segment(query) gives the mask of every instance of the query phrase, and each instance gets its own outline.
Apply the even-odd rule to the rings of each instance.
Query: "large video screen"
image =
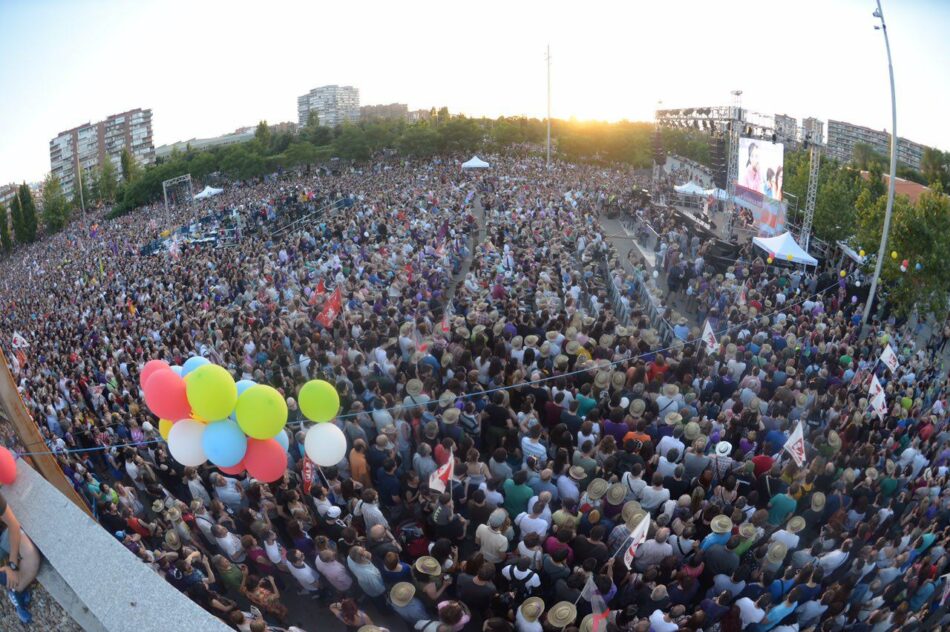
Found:
[[[773,200],[782,201],[784,147],[783,144],[748,138],[740,138],[739,142],[738,163],[738,186],[753,191]]]

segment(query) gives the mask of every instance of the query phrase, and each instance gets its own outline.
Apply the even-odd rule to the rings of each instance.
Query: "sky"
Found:
[[[412,109],[444,106],[471,116],[525,115],[543,117],[546,110],[545,46],[551,45],[552,114],[555,118],[652,120],[658,101],[665,107],[695,107],[730,104],[730,90],[743,89],[743,107],[758,112],[838,119],[878,129],[891,127],[890,95],[883,37],[875,29],[874,0],[683,0],[447,2],[327,2],[180,0],[0,0],[0,182],[40,181],[49,170],[49,142],[58,132],[136,107],[152,108],[154,146],[197,137],[216,136],[259,121],[296,121],[296,97],[325,83],[358,86],[362,104],[405,102]],[[894,57],[900,137],[950,150],[950,72],[950,2],[942,0],[882,0]]]

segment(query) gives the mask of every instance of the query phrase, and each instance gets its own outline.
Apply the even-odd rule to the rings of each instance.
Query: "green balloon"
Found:
[[[235,412],[237,421],[242,430],[250,437],[256,439],[269,439],[275,436],[282,430],[286,423],[288,414],[286,403],[280,393],[272,387],[265,385],[254,385],[246,390],[238,397]]]
[[[307,418],[315,422],[328,422],[336,416],[340,406],[339,396],[334,386],[324,380],[310,380],[299,390],[298,399],[300,409]]]
[[[234,380],[227,370],[220,366],[212,364],[205,364],[190,372],[185,380],[188,402],[192,409],[193,415],[209,421],[224,419],[231,414],[237,401],[237,390]]]

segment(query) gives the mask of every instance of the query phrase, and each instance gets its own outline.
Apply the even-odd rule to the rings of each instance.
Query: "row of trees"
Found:
[[[29,186],[23,182],[17,189],[16,194],[10,205],[9,216],[6,208],[0,203],[0,247],[4,252],[8,252],[12,249],[14,240],[18,243],[29,243],[36,240],[38,227],[37,209]],[[9,234],[11,225],[13,230],[13,235]]]

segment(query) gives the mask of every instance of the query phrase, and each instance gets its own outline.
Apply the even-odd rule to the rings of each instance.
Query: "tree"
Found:
[[[865,143],[855,143],[852,152],[852,158],[851,162],[859,169],[864,170],[869,170],[873,164],[883,165],[886,162],[885,157],[878,153],[869,145]]]
[[[926,184],[931,185],[938,182],[941,184],[944,190],[950,189],[950,155],[933,148],[928,147],[924,149],[921,161],[921,172]]]
[[[438,149],[439,139],[439,135],[428,124],[421,123],[409,126],[398,139],[397,144],[398,149],[402,154],[416,158],[427,158],[433,156]]]
[[[22,237],[24,233],[24,229],[22,212],[20,204],[18,202],[19,189],[17,189],[16,195],[10,204],[11,220],[13,231],[13,235],[18,242],[22,242]]]
[[[354,160],[367,160],[370,156],[370,149],[364,132],[360,127],[352,125],[344,125],[339,135],[334,141],[334,149],[337,156],[343,159]]]
[[[93,189],[95,193],[95,201],[114,202],[118,186],[116,171],[115,167],[111,160],[107,157],[93,178]]]
[[[27,183],[22,183],[19,188],[17,197],[13,200],[15,223],[19,218],[19,226],[15,225],[16,239],[18,243],[30,243],[36,240],[37,224],[36,210],[31,191]]]
[[[139,174],[139,166],[138,164],[127,148],[124,148],[120,155],[120,165],[122,172],[122,178],[124,182],[129,183],[135,180]]]
[[[0,246],[5,254],[11,252],[12,245],[8,222],[8,217],[7,212],[4,206],[0,203]]]
[[[64,193],[58,177],[50,172],[45,181],[43,187],[43,220],[48,232],[53,233],[62,229],[69,222],[70,206]]]
[[[462,152],[467,153],[476,149],[482,138],[482,133],[477,123],[472,119],[460,117],[449,121],[438,128],[438,134],[442,150],[449,152]]]
[[[895,197],[886,259],[883,263],[881,277],[888,305],[899,315],[907,315],[916,307],[923,313],[932,312],[940,317],[945,314],[950,293],[950,203],[938,183],[935,191],[923,193],[915,205],[905,196]],[[880,241],[887,196],[874,196],[867,187],[857,199],[858,219],[858,243],[871,253]],[[905,272],[900,271],[904,259],[910,264]],[[890,256],[891,251],[897,253],[896,259]]]
[[[267,123],[265,120],[261,120],[257,126],[254,136],[259,145],[262,150],[266,150],[270,145],[270,140],[271,134]]]

